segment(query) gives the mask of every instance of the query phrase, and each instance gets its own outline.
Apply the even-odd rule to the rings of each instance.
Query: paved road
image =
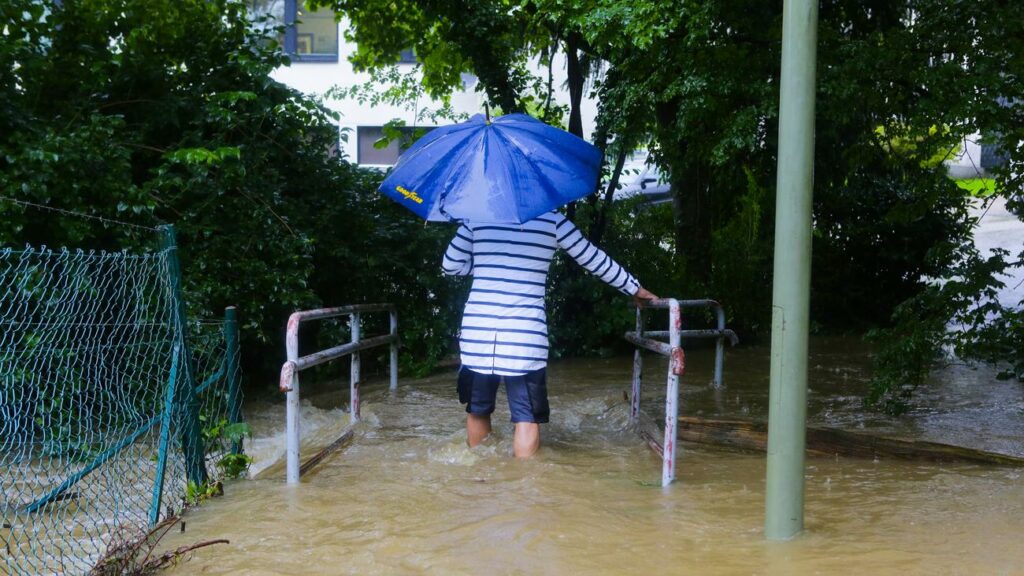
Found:
[[[996,200],[985,210],[976,208],[975,213],[981,218],[975,233],[976,245],[983,254],[989,254],[995,248],[1003,248],[1010,252],[1009,259],[1015,259],[1024,247],[1024,223],[1013,214],[1007,211],[1005,200],[1001,198]],[[1017,306],[1024,298],[1024,268],[1018,267],[1007,270],[1011,273],[1003,279],[1005,287],[999,291],[1000,302],[1007,306]]]

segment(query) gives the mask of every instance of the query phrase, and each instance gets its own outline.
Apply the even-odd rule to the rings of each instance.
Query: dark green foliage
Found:
[[[962,3],[935,0],[922,2],[826,2],[820,7],[817,97],[812,318],[817,330],[842,331],[892,326],[876,333],[879,350],[874,400],[906,399],[945,347],[963,358],[1011,360],[1022,356],[1013,323],[1020,315],[991,301],[992,273],[1000,270],[1002,258],[981,259],[972,247],[967,199],[946,176],[941,162],[960,147],[962,139],[978,131],[1012,149],[1010,167],[996,172],[1012,202],[1020,194],[1021,106],[1005,106],[1006,98],[1021,98],[1021,84],[1012,82],[1022,69],[1022,5],[997,2]],[[574,3],[571,19],[612,66],[601,110],[627,139],[636,130],[653,135],[658,161],[670,175],[675,193],[675,234],[688,290],[722,299],[740,327],[752,331],[765,326],[769,309],[773,225],[781,5],[755,2],[700,2],[668,0],[643,8],[634,2]],[[648,122],[615,120],[640,116]]]
[[[886,324],[895,307],[921,291],[925,278],[941,276],[945,262],[928,256],[938,246],[970,244],[967,199],[953,181],[937,170],[885,168],[879,169],[870,166],[851,175],[844,185],[830,188],[822,184],[816,191],[813,276],[812,318],[821,325],[831,328],[865,329]]]
[[[753,174],[747,172],[747,192],[738,198],[736,211],[726,223],[712,232],[711,251],[715,264],[712,271],[711,284],[715,288],[708,294],[723,304],[733,323],[741,325],[751,334],[767,333],[770,324],[771,296],[769,289],[772,281],[771,270],[773,241],[768,232],[774,208],[770,201],[772,194],[770,190],[759,184]]]
[[[380,194],[361,193],[314,198],[302,208],[307,211],[303,217],[315,234],[314,253],[309,281],[323,302],[336,304],[394,302],[398,309],[405,367],[422,373],[451,351],[468,285],[463,281],[442,277],[439,260],[456,227],[436,224],[427,225],[412,213]],[[365,316],[363,332],[365,336],[384,334],[388,329],[386,313]],[[380,173],[369,171],[363,174],[359,190],[374,190],[379,183]]]
[[[997,363],[1005,367],[1004,377],[1014,376],[1019,379],[1024,375],[1024,349],[1020,335],[1020,312],[1004,310],[996,301],[996,291],[1002,284],[992,275],[1004,268],[1006,252],[1002,250],[985,259],[973,246],[951,241],[941,244],[925,255],[925,261],[936,266],[937,276],[946,280],[929,280],[921,291],[900,304],[893,313],[893,325],[870,332],[869,338],[880,344],[875,363],[876,373],[867,402],[882,406],[887,412],[899,414],[910,408],[908,402],[914,390],[925,382],[931,367],[938,362],[967,358]]]
[[[1024,84],[1018,80],[1024,71],[1024,4],[1017,2],[831,0],[819,6],[812,319],[817,330],[843,332],[890,326],[879,333],[878,390],[909,390],[952,337],[964,358],[1012,360],[1020,357],[1020,313],[987,302],[984,315],[973,299],[983,298],[1002,259],[982,261],[973,254],[966,198],[947,178],[940,162],[962,146],[963,138],[979,132],[1006,152],[1010,162],[994,174],[1012,209],[1020,209],[1024,161]],[[352,20],[359,47],[357,63],[373,69],[397,58],[397,38],[427,55],[439,47],[456,52],[462,64],[478,74],[491,102],[527,101],[530,96],[493,69],[494,62],[518,71],[528,57],[548,58],[552,46],[606,66],[595,87],[600,111],[595,139],[612,165],[619,149],[648,145],[675,190],[671,217],[657,245],[645,244],[639,253],[615,252],[639,222],[612,215],[601,198],[578,205],[577,224],[601,237],[614,254],[656,292],[683,297],[714,296],[726,305],[734,325],[749,334],[766,331],[770,311],[782,5],[749,0],[696,2],[692,0],[476,2],[472,11],[442,13],[437,4],[351,0],[328,2]],[[614,306],[611,295],[557,261],[550,313],[556,352],[598,352],[612,346],[627,319]],[[421,64],[435,94],[445,94],[458,83],[443,81],[445,68],[427,57]],[[399,12],[401,24],[369,17],[385,8]],[[946,330],[951,320],[971,316],[963,331]],[[672,246],[674,257],[662,260],[661,245]],[[938,292],[932,277],[951,280]],[[974,278],[959,289],[953,276]],[[643,269],[653,259],[661,266]]]
[[[204,443],[204,454],[222,452],[215,464],[222,473],[222,477],[229,479],[237,478],[246,472],[253,461],[252,457],[245,454],[226,451],[225,448],[239,443],[245,438],[253,436],[249,424],[243,422],[231,423],[225,418],[221,418],[212,423],[201,415],[200,419],[203,427],[202,432]]]
[[[330,113],[267,76],[286,59],[247,29],[241,1],[91,0],[55,4],[10,0],[2,7],[9,31],[0,42],[0,194],[141,224],[178,223],[187,294],[196,314],[217,315],[226,304],[239,305],[246,353],[271,368],[280,362],[280,335],[287,312],[302,307],[388,300],[399,303],[404,341],[421,369],[449,351],[466,283],[440,277],[436,264],[452,229],[423,224],[371,192],[379,178],[325,154],[338,138]],[[379,71],[397,62],[401,50],[413,47],[422,66],[424,84],[403,89],[443,97],[460,84],[463,70],[476,73],[491,104],[505,111],[527,109],[557,124],[579,111],[550,105],[547,80],[527,73],[529,59],[571,49],[579,68],[593,71],[600,110],[595,141],[606,150],[609,169],[620,151],[648,146],[674,188],[673,204],[642,210],[593,198],[576,206],[575,221],[658,295],[718,298],[747,335],[767,330],[770,308],[781,5],[750,0],[697,2],[691,0],[418,2],[377,0],[323,0],[350,20],[357,68]],[[1024,106],[1005,104],[1024,100],[1024,4],[1017,2],[833,0],[820,5],[814,219],[813,319],[819,331],[878,330],[878,378],[873,399],[896,407],[946,347],[967,358],[1010,361],[1012,373],[1021,374],[1021,313],[985,301],[1003,258],[983,259],[972,248],[966,198],[946,179],[939,161],[977,131],[1000,143],[1010,162],[993,176],[1012,209],[1021,209]],[[550,299],[553,354],[613,351],[633,319],[622,298],[564,261],[555,261]],[[149,232],[27,211],[1,202],[0,241],[117,247],[149,245]],[[339,333],[327,325],[320,336],[328,340]]]
[[[523,32],[509,6],[502,2],[480,2],[476,0],[431,0],[425,1],[359,0],[317,0],[309,5],[327,6],[348,16],[352,25],[345,36],[359,45],[351,60],[359,71],[397,63],[402,50],[414,48],[418,60],[425,63],[424,85],[432,96],[445,97],[453,87],[461,83],[460,74],[470,69],[475,71],[492,101],[507,112],[518,111],[523,108],[518,95],[526,87],[528,76],[520,65],[525,49]]]
[[[318,191],[298,184],[308,178],[322,193],[344,187],[352,169],[325,161],[323,152],[336,135],[325,113],[290,90],[268,79],[266,74],[284,61],[248,35],[243,3],[112,0],[48,4],[44,23],[39,2],[16,0],[10,25],[16,38],[20,29],[37,30],[36,50],[4,68],[17,85],[3,117],[20,119],[12,130],[0,133],[0,195],[152,227],[163,221],[178,225],[187,297],[194,315],[217,316],[225,305],[236,304],[245,312],[244,336],[249,340],[277,340],[271,327],[284,312],[314,298],[305,283],[305,269],[310,257],[309,240],[286,224],[285,200]],[[50,213],[4,203],[0,242],[112,248],[153,248],[154,232]]]
[[[288,313],[297,309],[371,301],[395,301],[401,306],[403,339],[421,368],[445,354],[458,311],[450,304],[452,285],[442,281],[438,266],[446,229],[427,228],[374,194],[380,173],[361,170],[328,152],[336,148],[338,133],[331,112],[268,76],[273,69],[288,63],[272,43],[251,31],[243,2],[227,0],[88,0],[61,4],[14,0],[2,7],[9,33],[0,39],[0,118],[0,195],[150,227],[166,221],[177,225],[186,299],[194,316],[219,317],[227,304],[239,306],[245,369],[262,380],[283,362],[283,329]],[[0,243],[119,249],[153,249],[156,232],[29,208],[0,200]]]

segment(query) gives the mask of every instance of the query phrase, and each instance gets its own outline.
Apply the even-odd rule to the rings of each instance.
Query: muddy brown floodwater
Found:
[[[301,486],[285,486],[282,460],[284,412],[282,402],[250,402],[246,409],[256,435],[247,449],[256,457],[255,479],[229,483],[225,494],[186,514],[187,530],[167,537],[165,549],[209,538],[228,538],[232,544],[203,549],[170,573],[189,574],[1024,574],[1024,469],[836,458],[808,458],[806,481],[806,532],[791,542],[766,542],[763,536],[765,456],[683,444],[674,486],[660,488],[660,461],[628,428],[623,392],[629,388],[630,358],[553,362],[550,368],[552,423],[543,427],[544,445],[534,460],[512,460],[507,408],[500,399],[493,439],[473,451],[465,448],[462,410],[455,400],[452,373],[401,382],[398,393],[390,397],[380,382],[370,388],[354,443],[304,476]],[[957,367],[943,371],[919,397],[920,408],[898,421],[862,409],[867,353],[856,340],[816,339],[812,343],[809,406],[810,422],[1022,454],[1024,407],[1020,383],[995,381],[993,370]],[[710,386],[710,353],[691,350],[683,386],[682,414],[766,416],[768,349],[748,346],[727,355],[725,391],[716,392]],[[341,406],[348,394],[338,384],[309,391],[303,411],[305,454],[333,439],[346,425]],[[659,416],[665,364],[651,358],[645,371],[646,412]]]

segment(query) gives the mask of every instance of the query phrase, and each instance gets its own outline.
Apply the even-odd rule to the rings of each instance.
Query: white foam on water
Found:
[[[286,420],[285,407],[282,403],[264,407],[258,412],[258,416],[251,424],[253,428],[253,437],[245,442],[245,453],[254,459],[249,470],[249,478],[255,478],[279,464],[283,465],[286,453],[286,439],[285,428]],[[326,445],[338,438],[350,424],[349,414],[341,408],[325,409],[315,407],[307,400],[303,400],[300,405],[301,452],[311,454],[318,448]]]
[[[468,467],[473,466],[482,459],[491,458],[497,455],[511,452],[509,442],[496,434],[490,434],[480,445],[470,449],[466,443],[466,434],[461,430],[446,437],[444,441],[438,445],[429,447],[427,453],[428,460],[443,464]]]

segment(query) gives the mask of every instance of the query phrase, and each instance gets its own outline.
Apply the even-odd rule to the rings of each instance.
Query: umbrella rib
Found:
[[[444,177],[439,179],[444,183],[444,188],[442,192],[438,197],[436,205],[439,213],[451,219],[449,215],[445,210],[443,204],[450,190],[448,185],[451,180],[452,172],[458,168],[466,155],[479,146],[483,136],[484,132],[480,133],[467,140],[451,161],[444,163],[439,162],[437,171],[432,170],[426,175],[432,177],[436,174]]]
[[[537,176],[539,180],[545,181],[548,189],[557,189],[549,177],[534,164],[531,162],[524,162]],[[494,132],[504,141],[509,145],[513,147],[525,156],[529,157],[529,152],[521,146],[514,140],[501,133],[501,131],[495,130]],[[558,207],[551,209],[553,210]]]
[[[433,147],[443,140],[473,127],[474,126],[456,125],[452,125],[452,127],[441,127],[423,136],[417,144],[421,144],[420,146],[414,145],[401,156],[395,166],[396,169],[402,164],[408,161],[411,161],[421,154]]]
[[[541,122],[537,121],[536,123],[527,124],[523,123],[515,124],[509,124],[503,127],[507,130],[514,130],[527,133],[532,136],[543,138],[549,145],[551,149],[557,149],[562,154],[571,156],[580,160],[585,160],[585,155],[581,153],[581,148],[578,146],[571,146],[550,137],[544,133],[544,129],[556,130],[561,131]],[[577,140],[585,145],[597,149],[595,147],[576,135],[565,133],[566,135],[571,136],[573,140]]]

